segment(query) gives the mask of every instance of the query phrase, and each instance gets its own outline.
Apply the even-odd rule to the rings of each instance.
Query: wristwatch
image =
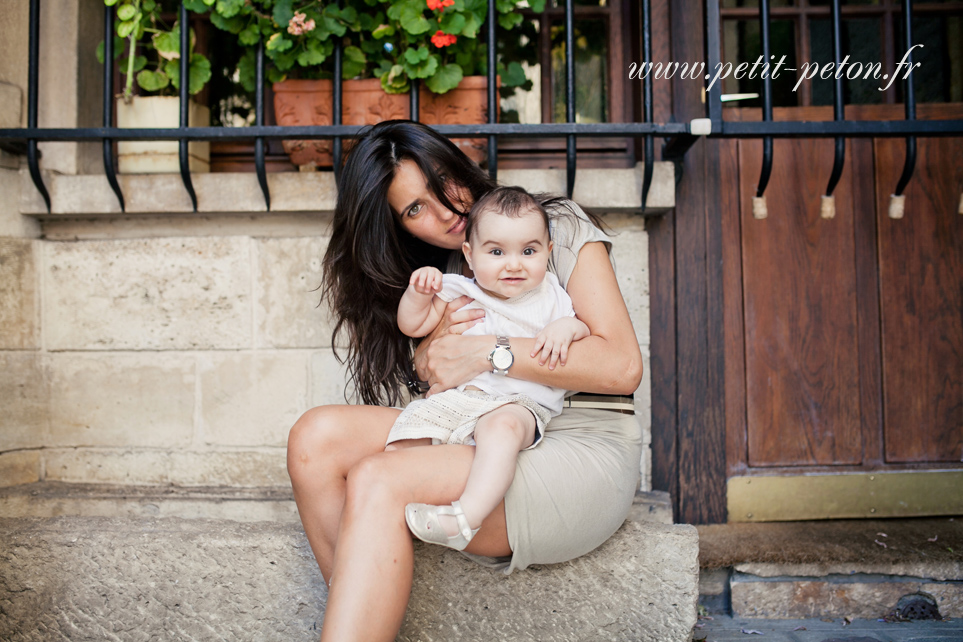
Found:
[[[507,375],[508,371],[513,364],[514,360],[514,356],[511,349],[508,337],[500,336],[496,336],[496,347],[489,354],[488,359],[493,368],[492,373],[498,375]]]

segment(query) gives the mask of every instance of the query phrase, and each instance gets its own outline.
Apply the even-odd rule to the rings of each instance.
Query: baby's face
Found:
[[[517,218],[511,218],[495,212],[485,212],[476,223],[471,239],[463,244],[463,250],[476,281],[485,290],[499,298],[508,299],[533,289],[543,282],[552,245],[542,215],[536,211],[529,211]]]

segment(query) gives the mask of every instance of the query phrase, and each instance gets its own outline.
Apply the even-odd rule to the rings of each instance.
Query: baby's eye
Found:
[[[536,249],[528,247],[530,248],[525,248],[523,251],[523,255],[528,256],[534,255],[535,254],[535,250]]]
[[[502,251],[499,249],[493,249],[489,252],[494,256],[500,256],[502,255]]]

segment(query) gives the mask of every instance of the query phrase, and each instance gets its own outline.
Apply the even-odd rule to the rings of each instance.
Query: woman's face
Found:
[[[404,160],[398,166],[387,193],[388,203],[399,219],[403,227],[415,237],[434,246],[447,249],[459,249],[465,239],[464,230],[467,219],[447,209],[440,201],[427,184],[426,178],[416,163],[410,160]],[[467,188],[457,188],[447,196],[454,204],[463,203],[467,209],[471,204],[471,198]]]

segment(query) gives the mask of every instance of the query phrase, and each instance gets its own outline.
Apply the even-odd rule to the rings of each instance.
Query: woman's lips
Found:
[[[447,233],[450,234],[457,234],[461,233],[464,229],[467,222],[467,218],[459,216],[457,221],[450,227]]]

